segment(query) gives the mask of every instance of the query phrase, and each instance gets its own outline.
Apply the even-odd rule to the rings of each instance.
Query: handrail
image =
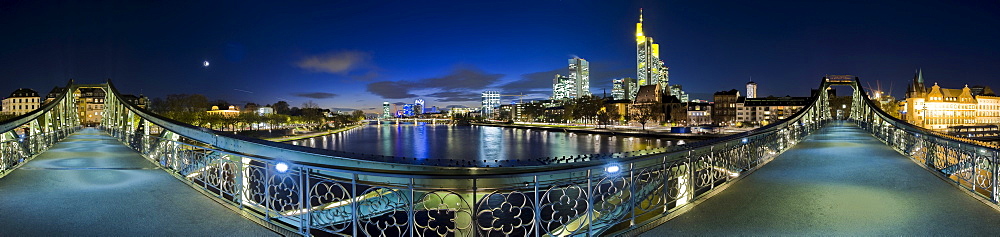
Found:
[[[395,213],[406,213],[406,217],[395,217],[397,230],[378,230],[399,234],[411,232],[445,232],[465,236],[478,232],[484,235],[513,228],[526,233],[552,235],[632,231],[655,222],[734,180],[742,174],[753,171],[819,128],[829,117],[829,111],[822,108],[828,96],[824,93],[813,95],[808,106],[785,120],[758,129],[708,141],[670,148],[660,148],[623,153],[619,156],[604,157],[588,156],[578,162],[516,167],[444,167],[354,159],[347,153],[247,138],[185,124],[154,114],[118,98],[121,94],[110,81],[104,125],[108,132],[190,185],[259,219],[300,234],[316,231],[339,234],[356,235],[368,232],[374,218]],[[519,226],[503,222],[480,222],[506,213],[497,209],[499,197],[501,203],[524,202],[518,205],[531,210],[530,214],[504,217],[522,219]],[[465,220],[473,222],[451,223],[448,227],[432,226],[434,217],[416,218],[418,214],[444,209],[464,217],[454,217],[451,221]],[[164,131],[156,137],[146,132],[154,125]],[[657,203],[664,207],[642,208],[638,203]],[[347,216],[327,217],[338,213],[354,213]],[[562,205],[567,200],[574,200],[575,205]],[[623,220],[636,225],[622,227]],[[182,142],[184,138],[204,145]],[[520,201],[510,199],[521,195]]]
[[[621,152],[617,154],[643,154],[632,157],[616,157],[612,160],[593,160],[576,162],[510,167],[456,167],[387,162],[354,158],[361,154],[301,146],[246,137],[187,124],[164,117],[134,105],[127,101],[121,101],[131,111],[145,119],[174,133],[207,144],[211,144],[214,148],[236,152],[246,155],[281,160],[293,163],[337,169],[350,169],[368,172],[412,175],[426,177],[453,177],[469,175],[488,176],[501,176],[515,174],[541,174],[574,170],[582,170],[604,165],[609,162],[638,161],[645,159],[655,159],[655,156],[673,152],[682,152],[699,147],[704,147],[757,135],[771,133],[789,126],[787,122],[778,122],[753,130],[718,138],[681,145],[664,151],[641,151]],[[804,116],[809,107],[800,110],[782,121],[792,121]],[[109,79],[108,84],[109,91],[117,96],[120,92]],[[809,103],[811,107],[818,100],[821,93],[810,97]]]
[[[63,93],[54,100],[43,105],[38,109],[32,111],[28,113],[21,115],[15,117],[5,121],[0,121],[0,134],[5,133],[28,123],[32,121],[37,119],[54,108],[65,98],[67,93],[71,93],[73,84],[72,78],[67,84],[66,89]]]

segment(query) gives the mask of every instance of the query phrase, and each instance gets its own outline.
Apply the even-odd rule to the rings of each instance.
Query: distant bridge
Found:
[[[68,92],[40,109],[0,124],[0,177],[0,203],[17,203],[0,206],[7,221],[2,226],[6,233],[38,234],[43,233],[91,234],[108,233],[109,229],[67,231],[71,226],[56,224],[59,228],[33,229],[25,221],[39,225],[69,218],[111,228],[128,235],[173,233],[199,235],[237,232],[247,236],[261,229],[241,219],[238,215],[282,234],[360,236],[568,236],[660,234],[696,234],[729,229],[716,234],[827,234],[840,232],[808,232],[801,229],[829,227],[809,224],[842,221],[845,228],[869,215],[892,216],[902,208],[877,208],[857,202],[845,202],[831,208],[821,199],[843,193],[808,193],[812,190],[865,190],[857,194],[876,194],[878,189],[830,189],[823,182],[845,178],[834,174],[845,172],[860,175],[899,175],[913,178],[894,181],[923,187],[923,191],[891,194],[913,200],[899,205],[920,206],[921,215],[947,218],[897,219],[889,223],[909,227],[901,232],[867,232],[863,229],[837,229],[846,233],[926,234],[934,224],[960,222],[955,228],[970,234],[997,233],[998,226],[966,222],[998,223],[996,205],[1000,195],[997,184],[998,149],[987,144],[939,134],[913,126],[886,114],[864,95],[857,77],[824,77],[807,107],[785,120],[752,131],[682,146],[594,156],[580,156],[570,162],[540,165],[525,164],[499,167],[440,166],[407,160],[370,159],[355,153],[317,149],[242,137],[181,123],[149,112],[123,100],[111,81],[103,86],[108,90],[101,130],[79,128],[71,80]],[[836,85],[854,88],[850,110],[844,112],[846,120],[835,121],[827,93],[821,92]],[[162,189],[171,185],[153,174],[169,174],[194,189]],[[792,201],[770,199],[740,185],[769,188],[780,198],[800,198]],[[64,193],[65,200],[84,200],[72,205],[38,197],[54,190]],[[30,177],[35,172],[55,173],[72,169],[79,175]],[[731,220],[734,215],[748,223],[731,228],[713,220]],[[219,214],[218,205],[205,205],[203,200],[213,200],[235,212]],[[145,222],[130,221],[130,215],[143,215],[119,210],[143,210]],[[883,179],[864,179],[847,187],[878,184]],[[944,193],[945,199],[919,199],[930,192]],[[932,178],[934,174],[960,188],[952,188]],[[736,195],[759,198],[734,199],[727,187]],[[924,167],[932,172],[914,171],[913,167]],[[72,181],[71,187],[51,186]],[[976,197],[989,205],[974,205]],[[110,135],[121,143],[105,142]],[[780,180],[787,185],[765,186]],[[775,221],[766,227],[760,220]],[[829,169],[835,163],[845,169]],[[149,162],[136,162],[141,155]],[[770,216],[749,216],[789,212]],[[759,211],[768,206],[779,208]]]

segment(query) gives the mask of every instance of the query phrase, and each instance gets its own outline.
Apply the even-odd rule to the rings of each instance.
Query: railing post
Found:
[[[670,177],[672,176],[672,172],[669,171],[666,160],[668,155],[664,155],[661,161],[661,171],[660,173],[662,177],[661,179],[662,185],[661,183],[662,189],[662,195],[661,199],[663,200],[663,213],[666,215],[668,211],[667,204],[669,201],[669,188],[668,186]]]
[[[541,212],[539,183],[538,179],[538,175],[533,175],[534,191],[534,198],[533,207],[534,213],[534,221],[535,237],[540,237],[542,232],[541,227]]]
[[[357,185],[358,173],[353,173],[351,180],[351,194],[347,196],[350,198],[351,202],[350,202],[352,209],[351,217],[352,219],[352,236],[359,236],[358,229],[359,221],[359,217],[358,213],[359,209],[357,202],[359,201],[357,197]]]
[[[407,187],[409,191],[410,200],[409,202],[407,214],[408,216],[409,236],[411,237],[415,236],[416,227],[415,226],[415,222],[414,217],[415,219],[414,207],[416,204],[414,188],[414,182],[413,178],[409,178],[409,182]]]
[[[630,186],[629,205],[628,210],[630,210],[630,227],[635,225],[635,213],[637,208],[636,191],[636,184],[634,173],[634,162],[629,164],[629,188]]]
[[[470,204],[470,208],[472,209],[471,218],[471,227],[470,225],[472,236],[476,236],[479,230],[478,225],[478,220],[477,216],[478,212],[478,205],[475,205],[479,202],[477,200],[478,178],[473,178],[472,192],[472,196]],[[460,227],[456,225],[456,230]],[[415,123],[416,125],[416,120]]]
[[[587,219],[588,219],[586,236],[592,236],[593,217],[594,205],[594,195],[592,185],[592,170],[588,168],[586,173],[587,183],[587,195],[588,201],[587,212]]]
[[[310,169],[308,169],[303,166],[296,165],[299,171],[299,183],[301,188],[299,190],[299,200],[300,206],[305,212],[300,219],[300,232],[305,236],[310,236],[311,222],[311,202],[310,193],[311,185],[309,185],[309,175]]]
[[[1000,174],[1000,165],[997,164],[1000,163],[1000,153],[994,150],[989,162],[992,164],[991,182],[992,188],[991,194],[992,198],[991,199],[993,203],[1000,203],[1000,194],[997,192],[1000,191],[1000,188],[998,188],[998,179],[997,175]]]

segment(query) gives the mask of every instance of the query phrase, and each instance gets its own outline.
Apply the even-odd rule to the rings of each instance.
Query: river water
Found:
[[[438,125],[420,123],[397,125],[368,125],[336,134],[290,142],[295,145],[368,154],[408,157],[422,159],[430,158],[464,160],[497,160],[568,156],[586,154],[609,153],[639,150],[674,145],[676,141],[664,139],[577,133],[554,132],[537,129],[507,128],[484,126]]]

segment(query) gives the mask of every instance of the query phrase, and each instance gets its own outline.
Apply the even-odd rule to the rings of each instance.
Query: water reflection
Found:
[[[425,159],[431,158],[493,162],[495,160],[572,156],[584,154],[609,153],[639,150],[671,145],[671,140],[591,134],[581,134],[557,132],[535,129],[524,129],[475,126],[437,125],[421,123],[398,125],[371,125],[344,132],[302,142],[292,142],[292,144],[359,153]]]

